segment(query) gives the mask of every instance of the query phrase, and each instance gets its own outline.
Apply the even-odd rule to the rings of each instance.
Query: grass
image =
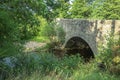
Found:
[[[80,71],[75,71],[73,75],[72,76],[68,76],[68,74],[64,74],[64,72],[62,72],[56,75],[55,72],[51,72],[51,74],[46,75],[40,73],[42,72],[35,72],[31,74],[33,75],[27,76],[24,75],[24,76],[19,75],[19,76],[12,78],[7,79],[10,80],[118,80],[120,79],[114,76],[109,75],[104,73],[96,73],[98,72],[94,73],[96,72],[90,73],[92,72],[86,73],[82,73],[81,75]]]
[[[88,63],[84,63],[80,57],[78,57],[79,55],[70,56],[66,56],[60,59],[55,57],[55,56],[50,53],[41,53],[43,54],[37,53],[39,54],[20,54],[15,57],[19,60],[18,61],[16,67],[12,68],[13,69],[4,68],[4,70],[8,71],[7,75],[5,80],[119,80],[120,78],[120,76],[117,76],[113,74],[111,74],[106,70],[107,71],[102,71],[97,67],[97,63],[96,59]]]
[[[43,42],[48,42],[49,40],[47,37],[37,36],[31,39],[32,41]]]

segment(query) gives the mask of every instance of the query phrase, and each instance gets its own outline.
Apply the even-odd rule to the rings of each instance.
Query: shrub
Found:
[[[48,37],[50,41],[53,41],[55,39],[56,33],[55,28],[55,24],[53,23],[49,23],[46,25],[41,27],[41,36]]]
[[[18,49],[19,48],[21,48],[17,46],[19,45],[15,46],[13,42],[16,41],[18,41],[20,39],[18,35],[19,35],[17,24],[16,24],[11,16],[11,13],[8,11],[1,10],[0,13],[0,58],[4,58],[2,57],[9,56],[15,54],[19,52]]]
[[[109,39],[107,36],[106,38],[108,42],[107,41],[107,46],[102,48],[102,50],[100,52],[99,57],[95,57],[99,60],[96,61],[104,62],[107,69],[110,73],[115,74],[119,74],[119,70],[120,71],[118,67],[120,63],[119,64],[120,60],[119,61],[120,57],[119,59],[120,55],[118,54],[120,54],[119,49],[120,51],[119,40],[114,39],[114,36],[110,36]]]

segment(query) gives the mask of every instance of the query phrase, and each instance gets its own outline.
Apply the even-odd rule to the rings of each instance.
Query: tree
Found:
[[[68,17],[68,13],[67,13],[70,7],[70,3],[68,2],[71,0],[45,0],[45,3],[47,7],[48,13],[46,16],[48,16],[49,20],[52,20],[59,17],[65,18]]]
[[[104,19],[120,19],[120,0],[105,0],[103,4],[103,11],[102,9]]]
[[[6,1],[1,1],[0,5],[0,9],[1,11],[3,10],[8,12],[11,13],[10,15],[8,14],[10,16],[13,18],[14,22],[18,24],[17,26],[19,26],[19,32],[21,33],[20,35],[21,39],[30,38],[32,36],[38,35],[37,34],[40,30],[39,31],[40,22],[38,18],[39,15],[45,16],[46,5],[44,4],[44,0],[14,0],[8,1],[10,0],[4,0]]]
[[[97,0],[93,1],[93,3],[91,5],[91,9],[92,11],[90,17],[90,18],[95,19],[103,19],[103,13],[101,13],[101,12],[103,8],[103,2],[105,1],[101,0]]]
[[[120,0],[95,0],[93,4],[92,5],[92,13],[91,18],[96,19],[120,19]]]
[[[90,6],[86,0],[74,0],[74,1],[71,8],[69,12],[70,12],[71,18],[89,18],[89,17],[91,14],[91,10]]]
[[[70,2],[69,1],[71,0],[59,0],[60,6],[56,11],[57,12],[59,12],[57,17],[64,18],[69,18],[69,12],[68,12],[71,6]]]
[[[20,47],[16,44],[16,40],[18,43],[18,40],[22,39],[29,38],[38,34],[40,30],[40,24],[39,15],[45,16],[44,15],[45,5],[43,4],[43,0],[10,0],[12,1],[7,0],[4,0],[0,1],[0,58],[3,57],[14,54],[18,53],[18,51],[19,51],[17,47]]]

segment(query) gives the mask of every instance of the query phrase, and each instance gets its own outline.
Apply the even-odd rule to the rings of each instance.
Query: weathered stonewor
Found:
[[[105,38],[106,37],[107,37],[111,34],[113,34],[115,37],[116,38],[120,37],[117,35],[120,35],[120,20],[91,20],[75,19],[56,19],[57,25],[58,25],[63,28],[63,31],[64,29],[66,35],[65,36],[65,41],[63,47],[65,47],[66,46],[68,41],[73,38],[76,37],[80,38],[86,42],[89,46],[95,55],[96,54],[98,53],[97,50],[99,49],[97,49],[99,45],[101,45],[105,46],[107,41]]]

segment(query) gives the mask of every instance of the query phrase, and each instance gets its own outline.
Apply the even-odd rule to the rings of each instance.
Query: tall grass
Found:
[[[53,55],[50,53],[35,54],[31,53],[32,54],[20,54],[16,56],[17,60],[18,61],[14,63],[16,66],[12,68],[11,69],[7,67],[1,69],[4,69],[1,77],[4,76],[5,76],[4,79],[2,78],[0,79],[10,80],[119,80],[120,76],[118,76],[111,74],[106,70],[107,71],[100,71],[98,67],[97,66],[97,60],[93,60],[88,63],[84,63],[80,57],[78,56],[80,55],[66,56],[62,58],[57,58]],[[3,74],[5,69],[5,74]],[[7,74],[6,76],[4,75]]]

